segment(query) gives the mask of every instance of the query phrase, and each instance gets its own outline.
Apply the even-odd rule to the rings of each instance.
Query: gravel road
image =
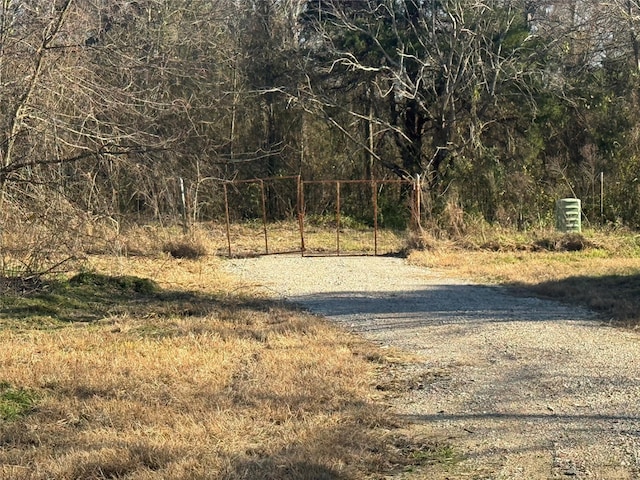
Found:
[[[540,299],[511,295],[504,289],[447,278],[428,269],[410,266],[403,259],[386,257],[322,257],[274,256],[226,261],[227,269],[238,275],[378,343],[419,354],[425,360],[404,373],[415,380],[394,403],[398,414],[426,434],[447,440],[464,458],[456,465],[430,471],[428,476],[414,478],[533,479],[586,478],[619,480],[640,478],[640,335],[602,325],[590,312]]]

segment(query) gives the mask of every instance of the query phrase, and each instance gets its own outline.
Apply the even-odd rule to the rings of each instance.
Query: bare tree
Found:
[[[379,129],[391,132],[399,153],[399,162],[387,166],[403,175],[426,174],[436,186],[458,156],[482,146],[483,135],[497,124],[510,121],[507,105],[531,101],[529,84],[534,74],[530,70],[533,45],[521,4],[504,0],[486,2],[453,0],[439,1],[392,0],[347,2],[327,0],[315,3],[320,7],[308,11],[308,22],[316,28],[309,35],[310,49],[326,60],[327,70],[331,76],[357,76],[370,82],[377,106]],[[360,117],[365,112],[351,112]]]

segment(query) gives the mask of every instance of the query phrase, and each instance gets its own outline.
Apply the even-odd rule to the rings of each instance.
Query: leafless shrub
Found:
[[[30,198],[28,203],[22,204],[5,202],[2,214],[2,229],[0,233],[0,275],[7,277],[32,277],[74,269],[84,258],[83,233],[89,220],[87,216],[78,211],[62,199],[53,200],[42,197]]]

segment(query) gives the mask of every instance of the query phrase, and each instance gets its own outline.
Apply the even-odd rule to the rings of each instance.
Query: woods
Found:
[[[108,0],[68,0],[23,2],[2,0],[0,11],[0,189],[3,246],[17,225],[39,232],[33,238],[59,237],[61,223],[73,228],[104,218],[111,222],[164,220],[179,210],[179,177],[185,180],[193,220],[217,219],[223,214],[219,181],[300,174],[307,179],[425,178],[424,211],[437,221],[448,205],[492,223],[524,227],[549,221],[554,199],[569,196],[582,198],[586,221],[640,228],[638,77],[640,70],[638,35],[640,8],[637,1],[453,0],[147,0],[123,2]],[[287,209],[270,193],[276,217]]]

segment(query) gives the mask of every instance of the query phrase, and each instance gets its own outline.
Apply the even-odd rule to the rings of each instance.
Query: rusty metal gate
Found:
[[[380,215],[379,200],[381,189],[393,186],[400,189],[404,189],[403,194],[407,199],[406,208],[409,229],[419,228],[421,215],[421,190],[419,178],[415,180],[305,180],[298,176],[268,178],[230,181],[222,183],[224,202],[226,234],[226,254],[231,257],[244,254],[236,249],[232,237],[233,226],[229,196],[231,188],[236,189],[241,185],[250,186],[257,190],[257,201],[261,225],[262,247],[257,251],[251,251],[253,255],[296,253],[303,255],[379,255]],[[286,181],[293,182],[295,187],[291,189],[291,197],[290,202],[295,218],[291,223],[291,227],[296,229],[298,239],[295,246],[289,244],[283,249],[273,248],[270,238],[269,213],[267,194],[267,184]],[[361,216],[370,220],[371,245],[364,251],[357,252],[350,248],[347,253],[342,247],[343,229],[344,225],[345,191],[354,187],[358,187],[362,196],[363,188],[369,190],[370,212],[361,212]],[[333,250],[313,248],[309,240],[312,235],[307,219],[309,190],[321,188],[324,196],[329,199],[326,203],[333,205],[331,226],[335,235]]]

